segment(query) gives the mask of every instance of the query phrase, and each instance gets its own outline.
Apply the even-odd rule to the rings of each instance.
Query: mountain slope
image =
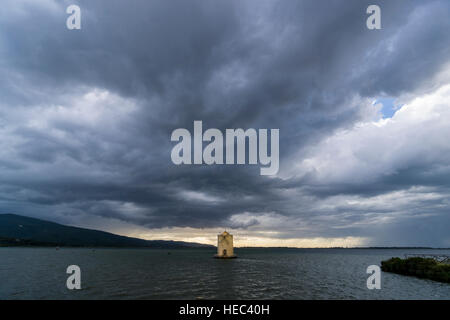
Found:
[[[0,214],[0,245],[35,245],[62,246],[125,247],[140,247],[163,248],[212,247],[212,246],[195,243],[176,241],[152,240],[147,240],[122,236],[106,232],[63,225],[43,220],[12,214]]]

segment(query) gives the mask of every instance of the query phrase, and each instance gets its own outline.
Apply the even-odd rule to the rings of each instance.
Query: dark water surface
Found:
[[[450,299],[450,285],[437,282],[382,272],[381,281],[382,290],[368,290],[366,284],[366,267],[373,264],[380,265],[380,261],[396,256],[402,257],[407,253],[445,253],[450,254],[450,250],[374,249],[236,249],[239,258],[230,260],[213,259],[214,249],[173,250],[145,249],[112,249],[62,248],[58,250],[51,248],[0,248],[0,299]],[[67,290],[66,285],[66,267],[73,264],[81,268],[81,290]]]

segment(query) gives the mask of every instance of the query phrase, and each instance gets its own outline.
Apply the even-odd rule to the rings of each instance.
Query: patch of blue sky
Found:
[[[381,98],[377,98],[374,103],[374,105],[377,104],[382,104],[381,112],[383,116],[383,118],[392,118],[396,111],[400,109],[403,105],[396,105],[395,101],[396,99],[392,97],[383,97]]]

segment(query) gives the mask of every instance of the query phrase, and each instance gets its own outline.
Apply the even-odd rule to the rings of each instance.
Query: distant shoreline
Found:
[[[29,217],[13,214],[0,214],[0,247],[32,247],[91,248],[124,248],[165,249],[169,250],[178,249],[215,249],[216,245],[191,242],[168,240],[148,240],[123,236],[102,231],[62,225],[57,223]],[[379,250],[383,249],[416,250],[449,250],[450,248],[438,248],[419,246],[413,246],[409,247],[401,246],[382,246],[360,247],[292,247],[274,246],[270,247],[250,246],[237,247],[237,250],[249,248],[256,249],[282,249],[286,250],[339,249],[359,250],[370,249]]]

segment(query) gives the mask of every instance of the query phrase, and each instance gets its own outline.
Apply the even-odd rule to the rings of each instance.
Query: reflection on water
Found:
[[[212,259],[215,249],[169,250],[143,249],[72,249],[62,248],[58,250],[51,248],[0,248],[0,299],[450,299],[450,285],[446,284],[388,273],[382,273],[382,290],[368,290],[366,286],[366,267],[394,256],[403,257],[405,253],[445,253],[450,254],[450,250],[358,249],[236,249],[239,259]],[[82,290],[69,291],[66,287],[66,267],[73,264],[81,267]]]

